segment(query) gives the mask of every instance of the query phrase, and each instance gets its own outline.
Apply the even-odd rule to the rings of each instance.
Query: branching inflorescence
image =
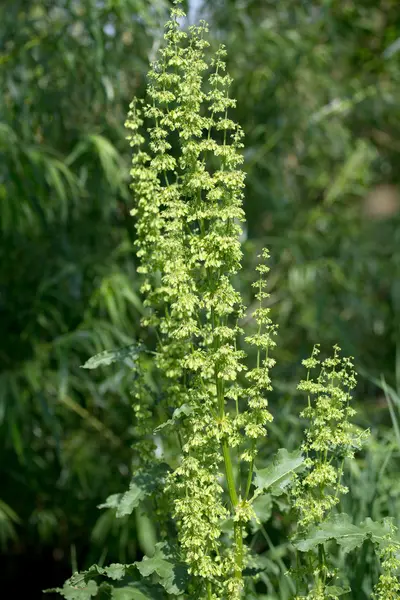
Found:
[[[152,499],[161,539],[153,556],[133,565],[113,565],[108,568],[94,567],[82,575],[75,575],[62,591],[65,597],[74,600],[83,589],[90,590],[83,598],[92,598],[99,589],[94,577],[103,576],[116,580],[126,576],[135,577],[124,598],[163,598],[167,596],[213,600],[237,600],[247,597],[245,569],[251,553],[245,542],[249,522],[258,522],[253,502],[269,495],[269,500],[287,491],[299,523],[294,545],[298,552],[312,553],[304,582],[309,598],[336,598],[338,588],[329,584],[335,573],[328,567],[323,544],[332,539],[345,545],[350,526],[346,515],[332,522],[328,519],[346,489],[342,482],[344,462],[361,445],[349,422],[354,413],[349,403],[356,380],[351,360],[340,356],[336,346],[333,357],[320,362],[317,347],[304,363],[309,372],[298,388],[308,394],[308,404],[301,416],[309,421],[301,451],[280,450],[268,468],[257,470],[254,463],[272,417],[266,398],[271,389],[270,370],[275,363],[269,352],[274,348],[276,329],[265,301],[268,251],[261,251],[255,288],[254,332],[245,336],[240,324],[246,310],[233,282],[241,266],[241,230],[244,183],[242,144],[243,132],[229,115],[236,102],[229,95],[231,80],[226,71],[224,46],[220,47],[209,64],[206,60],[206,22],[182,31],[178,20],[184,16],[179,0],[175,2],[165,32],[165,45],[150,68],[146,100],[133,100],[126,123],[133,152],[131,175],[135,206],[131,212],[136,219],[136,253],[140,261],[145,314],[141,324],[155,342],[146,355],[137,354],[133,395],[139,457],[129,491],[109,497],[103,506],[117,510],[117,516],[126,516],[145,499]],[[377,524],[365,523],[351,531],[358,544],[374,534],[383,562],[383,572],[376,588],[377,598],[399,598],[396,575],[398,547],[387,524],[380,526],[385,535],[379,538]],[[150,352],[159,394],[155,397],[154,385],[149,384],[146,369]],[[172,452],[156,451],[154,434],[163,438]],[[254,350],[255,366],[248,366],[246,345]],[[137,584],[137,572],[152,581]],[[318,366],[320,374],[313,380],[309,373]],[[397,595],[385,596],[390,585]]]
[[[264,392],[270,389],[269,370],[274,361],[268,355],[275,329],[269,318],[269,309],[263,307],[266,265],[259,265],[260,281],[256,283],[259,306],[255,315],[259,330],[245,340],[258,348],[257,366],[246,373],[249,386],[238,386],[238,375],[245,370],[245,352],[237,347],[237,340],[242,332],[238,324],[244,310],[240,296],[231,283],[240,266],[241,254],[240,241],[244,176],[241,166],[242,130],[228,115],[235,102],[229,95],[231,79],[226,73],[224,48],[220,47],[209,67],[204,59],[206,24],[190,27],[188,34],[180,29],[178,19],[185,15],[177,3],[166,27],[166,45],[149,74],[148,103],[132,103],[127,123],[134,152],[132,175],[137,207],[132,211],[137,217],[137,250],[145,280],[142,287],[149,313],[143,324],[156,328],[159,336],[156,358],[157,365],[164,378],[164,397],[168,406],[188,405],[191,411],[179,425],[179,434],[182,444],[182,461],[168,478],[167,488],[173,501],[173,514],[177,524],[180,545],[192,573],[233,598],[241,596],[244,553],[241,526],[254,515],[247,501],[252,479],[253,462],[257,452],[257,440],[266,436],[266,425],[271,419]],[[239,490],[232,462],[233,451],[237,459],[247,465],[247,483],[243,491]],[[234,531],[231,546],[222,547],[220,520],[233,517]],[[138,133],[144,122],[148,123],[149,143]],[[226,482],[229,502],[225,500],[222,473]]]

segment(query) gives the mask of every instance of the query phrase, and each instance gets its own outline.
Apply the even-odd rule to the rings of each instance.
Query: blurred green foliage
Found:
[[[130,344],[137,337],[141,308],[135,265],[129,184],[130,153],[122,126],[132,95],[142,95],[145,72],[157,49],[168,8],[166,0],[128,0],[4,0],[1,10],[0,97],[0,451],[1,455],[0,542],[7,578],[15,575],[26,556],[70,569],[77,563],[81,569],[94,561],[129,560],[149,550],[154,542],[151,524],[144,514],[128,521],[115,521],[112,514],[95,510],[108,494],[126,489],[134,456],[129,367],[114,365],[94,373],[79,368],[94,353]],[[300,361],[316,341],[327,347],[338,340],[345,353],[354,355],[362,376],[358,396],[360,425],[372,428],[371,443],[350,476],[356,493],[345,499],[344,509],[357,517],[393,515],[399,522],[400,494],[396,473],[399,467],[400,335],[400,12],[397,0],[309,0],[207,0],[203,5],[214,39],[227,45],[229,69],[235,80],[232,95],[238,98],[236,115],[246,134],[245,167],[247,172],[245,268],[239,284],[248,295],[257,252],[263,244],[271,249],[270,301],[280,327],[271,436],[271,447],[296,446],[301,426],[295,389]],[[261,579],[271,598],[289,598],[290,586],[284,576],[287,548],[280,545],[280,529],[288,525],[277,516],[270,532],[256,531],[254,546],[267,551],[268,566]],[[29,597],[40,597],[40,588],[56,584],[45,574]],[[368,589],[360,590],[360,599],[367,597]],[[357,564],[350,572],[358,578]]]
[[[400,136],[399,106],[400,82],[398,41],[400,30],[400,14],[397,2],[298,2],[289,0],[278,5],[274,2],[210,2],[216,21],[215,28],[229,49],[228,58],[238,100],[237,113],[246,133],[246,163],[248,182],[246,200],[250,239],[267,243],[276,264],[273,270],[275,298],[285,349],[290,348],[290,360],[302,353],[323,334],[328,342],[339,340],[345,351],[356,356],[358,362],[377,373],[385,371],[393,382],[395,350],[399,338],[400,292],[399,282],[400,254],[399,142]]]
[[[123,126],[129,100],[143,85],[143,73],[159,39],[159,24],[165,16],[166,3],[130,0],[100,3],[92,0],[51,2],[14,0],[2,3],[0,73],[3,93],[0,102],[0,198],[0,333],[0,415],[2,479],[0,498],[0,544],[9,554],[10,570],[17,557],[31,556],[33,561],[51,550],[54,560],[69,565],[71,548],[76,548],[78,561],[106,559],[107,552],[123,557],[127,551],[135,553],[137,535],[95,509],[111,489],[123,486],[129,475],[133,434],[131,424],[130,378],[128,370],[116,369],[97,379],[79,367],[92,353],[133,342],[141,310],[132,251],[132,221],[128,213],[131,202],[128,186],[129,154]],[[36,593],[47,583],[42,580]]]

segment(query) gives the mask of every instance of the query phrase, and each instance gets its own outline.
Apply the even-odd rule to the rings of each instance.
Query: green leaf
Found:
[[[157,524],[153,518],[153,514],[143,510],[136,510],[135,514],[136,522],[136,535],[139,546],[145,555],[153,556],[155,550],[155,546],[157,542]]]
[[[258,531],[262,524],[267,522],[271,517],[273,504],[271,494],[262,494],[254,499],[253,504],[252,502],[253,509],[259,521],[259,524],[254,518],[251,522],[251,526],[252,532]]]
[[[334,586],[326,586],[324,590],[325,594],[329,597],[335,598],[337,596],[343,595],[351,592],[351,588],[348,586],[344,587]]]
[[[121,498],[124,495],[120,493],[116,493],[109,496],[104,503],[98,506],[98,508],[102,509],[103,508],[113,508],[117,509],[119,506]]]
[[[187,404],[183,404],[182,406],[174,410],[172,417],[154,429],[154,433],[156,433],[164,428],[175,424],[178,419],[182,416],[186,416],[190,415],[193,411],[193,407]]]
[[[159,584],[153,585],[146,585],[142,581],[138,582],[130,583],[128,585],[120,587],[115,587],[112,589],[111,596],[112,600],[164,600],[165,596],[164,589]]]
[[[104,568],[104,574],[108,577],[113,580],[119,580],[123,578],[126,574],[127,568],[129,568],[129,566],[124,564],[114,563],[109,566]]]
[[[268,490],[269,494],[278,496],[283,493],[285,489],[291,482],[295,473],[301,469],[304,462],[304,458],[300,450],[290,453],[285,449],[279,449],[272,464],[268,467],[259,470],[255,469],[255,485],[257,489],[255,497],[259,495],[263,491]]]
[[[174,556],[170,552],[166,543],[157,543],[155,553],[151,558],[145,556],[141,562],[134,563],[143,577],[147,577],[154,574],[157,575],[158,582],[164,587],[168,594],[175,595],[179,595],[184,594],[188,580],[188,575],[187,568],[185,564],[175,560]]]
[[[104,568],[97,565],[92,565],[88,570],[73,574],[65,583],[63,588],[45,590],[47,593],[54,592],[61,594],[67,600],[90,600],[91,597],[96,595],[99,589],[97,584],[94,578],[98,576],[104,576],[114,580],[121,580],[136,568],[134,564],[124,564],[114,563],[109,566]]]
[[[98,590],[96,596],[96,600],[110,600],[114,587],[112,584],[106,581],[104,581],[98,586]]]
[[[115,362],[122,362],[133,368],[140,351],[138,344],[132,344],[118,349],[104,351],[91,357],[82,367],[86,369],[94,369],[100,366],[110,365]]]
[[[136,587],[132,586],[124,586],[126,587],[114,588],[112,592],[112,600],[153,600],[154,596],[151,594],[144,593]]]
[[[390,542],[384,537],[391,533],[390,519],[385,519],[380,522],[375,522],[369,518],[358,525],[354,525],[351,521],[349,515],[344,513],[335,515],[320,525],[312,528],[305,537],[299,539],[293,544],[297,549],[304,552],[314,549],[319,545],[331,540],[335,540],[342,549],[347,553],[362,545],[365,540],[369,539],[374,543],[380,546],[385,546]]]
[[[64,585],[63,588],[58,588],[47,590],[45,591],[49,593],[54,592],[58,593],[62,596],[67,600],[88,600],[97,594],[98,587],[95,581],[91,580],[87,582],[80,576],[79,583],[75,578],[80,574],[76,574],[68,580]]]
[[[248,559],[246,568],[244,569],[243,574],[246,577],[253,577],[258,574],[266,570],[270,564],[270,560],[267,556],[263,555],[250,555]]]
[[[169,469],[166,463],[154,463],[146,469],[142,469],[135,474],[132,479],[129,488],[127,492],[119,494],[114,494],[108,497],[105,503],[99,505],[99,508],[117,508],[116,515],[118,519],[132,513],[133,509],[137,507],[145,498],[155,492],[156,489],[162,486]]]

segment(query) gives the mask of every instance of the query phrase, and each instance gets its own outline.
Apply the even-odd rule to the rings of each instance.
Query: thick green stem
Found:
[[[222,446],[226,478],[228,486],[228,491],[231,503],[234,511],[239,502],[239,499],[236,490],[234,478],[233,469],[230,453],[230,449],[227,441],[225,438],[222,442]],[[240,523],[234,521],[235,560],[235,565],[234,569],[235,573],[235,578],[240,581],[242,581],[243,560],[243,543],[242,528]]]
[[[233,469],[231,458],[230,451],[227,440],[225,438],[222,442],[222,446],[224,461],[225,471],[228,488],[229,497],[234,509],[238,503],[238,498],[236,490],[234,478]]]
[[[235,579],[242,581],[243,559],[243,542],[242,527],[240,523],[235,522],[234,525],[235,552]]]
[[[224,462],[225,473],[230,501],[234,511],[239,502],[239,498],[236,490],[234,474],[231,456],[230,449],[227,439],[225,438],[221,442]],[[239,522],[234,522],[235,559],[234,571],[236,579],[241,582],[242,581],[243,559],[243,543],[242,528]],[[223,382],[218,377],[216,373],[215,377],[219,412],[220,418],[224,418],[225,414]]]
[[[324,548],[322,544],[318,544],[318,556],[319,570],[317,579],[316,583],[318,588],[319,581],[323,586],[325,586],[326,580],[326,560]]]
[[[222,447],[226,479],[228,487],[228,491],[233,510],[235,509],[239,502],[238,495],[236,489],[232,462],[230,450],[227,439],[225,437],[222,441]],[[242,528],[240,523],[234,522],[235,559],[235,564],[234,569],[235,577],[238,581],[242,582],[243,558],[243,543]],[[223,389],[220,381],[216,378],[219,407],[222,418],[225,414],[224,407]]]

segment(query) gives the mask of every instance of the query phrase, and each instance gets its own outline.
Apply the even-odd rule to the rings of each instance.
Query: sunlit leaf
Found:
[[[386,536],[391,533],[391,528],[389,520],[384,520],[380,522],[376,522],[369,518],[358,525],[353,524],[349,515],[343,513],[341,514],[333,515],[330,519],[313,528],[303,537],[295,541],[294,546],[300,551],[305,552],[317,548],[317,546],[331,540],[335,540],[340,547],[347,553],[361,546],[367,538],[380,546],[388,543]]]
[[[188,578],[187,567],[182,563],[176,562],[168,550],[168,546],[164,543],[157,543],[155,553],[152,558],[146,557],[140,562],[135,563],[139,571],[143,577],[147,577],[153,574],[157,574],[160,583],[170,595],[179,595],[184,593]]]
[[[327,596],[330,597],[335,598],[336,596],[340,596],[346,594],[351,593],[351,588],[348,586],[343,587],[335,586],[326,586],[324,591]]]
[[[164,463],[157,463],[155,464],[150,464],[147,469],[143,468],[134,475],[131,481],[128,491],[120,494],[114,494],[108,497],[105,503],[101,504],[98,508],[117,508],[116,516],[120,518],[132,513],[133,509],[137,507],[146,497],[154,493],[154,491],[162,486],[166,475],[170,468]]]
[[[289,453],[286,449],[279,449],[271,465],[263,469],[255,469],[255,485],[257,489],[257,495],[263,491],[267,491],[273,495],[279,495],[285,491],[292,481],[294,474],[300,470],[304,462],[304,458],[300,450]]]
[[[153,600],[154,596],[150,592],[145,594],[141,590],[136,588],[132,586],[127,586],[125,587],[113,588],[112,592],[112,596],[111,596],[113,600]]]
[[[181,406],[174,410],[172,417],[154,429],[154,433],[155,433],[167,427],[174,425],[181,417],[190,415],[193,411],[193,409],[189,404],[184,404]]]
[[[64,584],[63,588],[58,588],[45,591],[48,592],[56,592],[58,593],[67,600],[89,600],[97,594],[98,586],[94,580],[84,581],[75,581],[72,577],[69,581]]]
[[[94,369],[100,366],[107,366],[115,362],[122,362],[133,368],[140,351],[140,350],[137,344],[133,344],[131,345],[117,349],[104,351],[88,359],[82,368],[89,369]]]

